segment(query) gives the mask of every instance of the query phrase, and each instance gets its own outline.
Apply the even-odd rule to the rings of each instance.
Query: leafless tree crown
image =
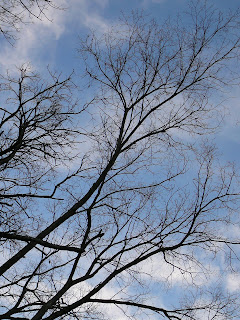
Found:
[[[226,291],[221,282],[211,281],[210,266],[217,265],[222,275],[239,270],[239,235],[236,231],[239,223],[239,189],[237,169],[231,164],[223,165],[217,158],[217,151],[210,143],[200,142],[199,136],[212,134],[219,123],[221,112],[216,97],[224,87],[236,84],[236,63],[239,57],[239,14],[222,14],[198,2],[192,3],[184,24],[179,17],[177,22],[168,21],[162,26],[138,13],[123,19],[104,35],[97,36],[93,33],[81,41],[79,53],[82,59],[81,89],[74,86],[71,76],[64,79],[60,74],[50,71],[47,82],[24,65],[20,70],[19,77],[1,77],[0,136],[0,236],[1,246],[0,319],[46,319],[88,319],[115,318],[105,310],[110,306],[129,319],[180,319],[184,320],[211,319],[239,319],[239,298]],[[166,299],[163,305],[150,300],[151,289],[158,288],[163,299],[172,294],[171,281],[177,273],[182,281],[173,299]],[[41,9],[44,0],[37,3]]]

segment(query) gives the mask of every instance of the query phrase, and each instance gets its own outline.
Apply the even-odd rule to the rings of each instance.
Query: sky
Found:
[[[86,36],[89,30],[92,29],[101,34],[117,21],[118,17],[122,14],[128,14],[133,10],[142,10],[143,12],[152,16],[159,22],[163,21],[169,17],[173,17],[180,11],[186,10],[187,6],[187,0],[75,0],[62,0],[61,5],[66,10],[48,10],[47,16],[23,27],[18,39],[13,46],[2,38],[0,41],[0,67],[1,73],[5,73],[7,69],[14,73],[15,67],[25,63],[31,64],[32,68],[43,74],[48,66],[55,70],[67,75],[74,69],[77,75],[80,71],[81,67],[77,51],[79,38]],[[215,137],[215,141],[221,153],[223,159],[234,161],[239,163],[240,151],[240,119],[239,104],[240,92],[239,87],[235,87],[229,93],[229,97],[224,103],[228,109],[226,112],[227,116],[221,128]],[[240,0],[212,0],[212,3],[218,8],[224,10],[232,9],[236,11]],[[226,285],[230,291],[234,292],[240,287],[240,274],[234,278],[231,274],[226,280]],[[175,274],[172,280],[175,283],[182,282],[181,275]],[[213,266],[213,273],[219,273],[220,271],[217,266]],[[154,261],[153,266],[158,263]]]
[[[19,66],[25,63],[30,63],[33,68],[43,74],[47,66],[65,74],[69,74],[74,69],[76,73],[80,72],[81,67],[77,51],[81,37],[84,37],[91,30],[95,30],[99,33],[103,33],[112,25],[116,23],[119,17],[123,14],[128,15],[134,10],[140,10],[153,17],[159,22],[163,21],[168,18],[174,18],[178,13],[187,9],[187,0],[94,0],[90,1],[86,0],[61,0],[57,2],[66,10],[48,10],[47,15],[40,20],[35,20],[33,24],[29,24],[23,27],[21,31],[18,35],[18,39],[13,46],[2,38],[0,40],[0,69],[4,73],[7,69],[14,72],[15,66]],[[215,142],[218,146],[220,152],[225,160],[238,161],[240,154],[239,136],[240,132],[239,125],[240,121],[239,104],[240,92],[239,87],[234,87],[226,96],[227,100],[223,103],[227,108],[227,116],[220,131],[215,138]],[[224,11],[230,9],[234,11],[238,9],[238,0],[210,0],[215,7]]]

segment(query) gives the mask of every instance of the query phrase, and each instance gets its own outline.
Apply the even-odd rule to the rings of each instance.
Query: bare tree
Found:
[[[16,33],[20,30],[22,25],[30,22],[33,17],[40,19],[44,16],[46,12],[50,7],[59,8],[52,0],[0,0],[0,34],[4,36],[8,41],[16,40]]]
[[[61,80],[53,73],[51,83],[46,85],[26,70],[22,70],[20,79],[4,78],[1,93],[6,100],[6,107],[1,107],[1,236],[3,263],[1,267],[1,291],[0,319],[97,319],[107,317],[106,305],[121,310],[123,317],[137,319],[152,317],[159,319],[238,319],[239,300],[218,283],[207,283],[210,275],[207,264],[213,261],[219,264],[222,273],[238,266],[234,262],[239,256],[239,236],[232,230],[239,223],[238,208],[239,193],[238,178],[233,165],[220,166],[214,147],[206,143],[201,144],[196,136],[211,133],[218,124],[214,118],[221,112],[211,97],[234,78],[239,50],[239,14],[223,15],[199,3],[191,5],[187,24],[168,22],[161,27],[138,14],[126,19],[101,37],[92,35],[82,42],[79,52],[83,58],[86,84],[93,96],[79,111],[69,105],[69,80]],[[148,290],[151,282],[163,292],[172,292],[167,286],[176,272],[186,279],[188,286],[180,286],[181,298],[176,303],[177,295],[162,305],[149,302]],[[71,151],[73,143],[79,144],[78,156]],[[152,274],[151,267],[155,262],[159,266]],[[229,258],[223,263],[221,259],[224,255]],[[199,276],[206,281],[199,282]],[[66,173],[66,163],[70,169]]]

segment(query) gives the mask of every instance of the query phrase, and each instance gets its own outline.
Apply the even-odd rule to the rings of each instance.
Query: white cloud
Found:
[[[31,23],[22,26],[22,31],[18,34],[19,38],[12,47],[7,41],[3,40],[0,50],[0,70],[2,73],[8,70],[14,70],[15,66],[19,66],[29,61],[35,68],[40,69],[43,63],[45,66],[54,62],[56,46],[60,37],[67,34],[67,31],[72,31],[71,29],[73,25],[78,25],[80,30],[81,27],[94,28],[103,33],[109,27],[107,23],[101,15],[101,12],[108,2],[107,0],[104,1],[94,0],[94,10],[89,1],[84,0],[80,1],[76,0],[62,0],[59,6],[67,10],[58,10],[50,7],[46,13],[46,17],[42,16],[41,20],[36,19]]]
[[[14,44],[12,47],[8,42],[4,42],[0,50],[0,66],[3,71],[7,69],[11,70],[12,69],[23,64],[23,63],[30,62],[34,65],[39,64],[41,59],[42,55],[49,57],[49,61],[52,57],[53,52],[52,50],[54,41],[57,41],[62,34],[63,34],[65,30],[64,23],[64,11],[60,10],[55,10],[52,8],[50,8],[47,13],[47,18],[43,16],[41,20],[34,19],[33,23],[31,23],[22,26],[22,29],[18,36],[19,36],[18,40]]]
[[[108,4],[109,0],[102,0],[104,1],[96,0],[92,1],[84,0],[78,1],[80,0],[71,0],[69,3],[69,12],[68,21],[72,20],[77,21],[78,25],[86,27],[90,29],[95,29],[99,32],[104,32],[111,26],[105,18],[104,20],[103,14],[102,16],[103,11]]]
[[[228,291],[232,293],[233,292],[240,291],[240,273],[235,273],[233,274],[229,274],[226,279],[226,287]]]
[[[146,278],[148,274],[149,276],[154,275],[154,281],[163,283],[167,285],[174,286],[188,286],[194,284],[198,286],[202,286],[214,282],[219,276],[220,272],[218,266],[207,264],[205,261],[204,269],[191,261],[172,261],[176,267],[173,268],[173,266],[160,259],[157,255],[150,260],[144,262],[141,266],[141,271],[146,273]]]
[[[80,299],[85,295],[89,293],[97,284],[93,285],[85,281],[71,288],[64,299],[70,304],[75,302]],[[114,314],[114,319],[119,320],[126,320],[128,319],[121,310],[122,309],[117,307],[113,304],[100,304],[94,305],[93,303],[92,309],[93,307],[93,312],[100,312],[100,313],[105,315],[107,318],[111,319],[113,314]],[[93,298],[104,299],[117,299],[119,298],[118,291],[119,293],[119,288],[116,284],[114,285],[108,285],[101,289],[100,292]],[[79,308],[80,311],[84,312],[84,308],[89,306],[84,306]]]

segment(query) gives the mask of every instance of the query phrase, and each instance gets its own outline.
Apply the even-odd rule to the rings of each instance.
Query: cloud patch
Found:
[[[21,32],[18,34],[18,38],[13,46],[3,39],[1,40],[0,57],[0,72],[3,73],[7,70],[14,70],[16,66],[20,66],[24,63],[31,63],[35,69],[41,69],[42,65],[54,64],[57,42],[62,37],[67,36],[68,32],[72,31],[73,26],[77,25],[80,33],[81,27],[96,29],[101,32],[106,31],[109,26],[107,22],[102,16],[102,11],[108,3],[108,0],[103,1],[95,0],[94,3],[84,0],[80,1],[74,0],[67,1],[63,0],[58,4],[62,8],[66,8],[66,10],[61,10],[50,8],[46,11],[46,16],[42,16],[41,20],[36,19],[22,26]]]
[[[229,292],[232,293],[239,291],[240,291],[240,273],[235,273],[233,274],[229,274],[226,279],[226,287]]]

